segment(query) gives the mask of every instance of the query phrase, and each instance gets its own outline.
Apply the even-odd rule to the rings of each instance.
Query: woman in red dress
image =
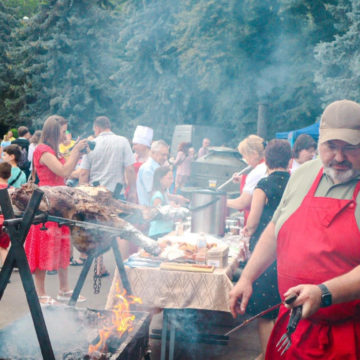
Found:
[[[35,274],[35,284],[40,303],[51,305],[57,304],[57,302],[47,295],[45,289],[45,278],[47,270],[58,270],[60,286],[57,300],[69,300],[72,294],[68,282],[68,268],[70,256],[70,235],[69,230],[66,226],[59,227],[57,223],[51,222],[46,223],[47,231],[41,230],[42,225],[32,226],[30,230],[26,241],[25,248],[31,272]],[[70,176],[82,154],[81,151],[87,147],[87,140],[79,141],[74,147],[67,161],[59,154],[59,145],[64,136],[67,129],[67,122],[64,118],[55,115],[49,117],[44,124],[40,141],[34,152],[33,159],[33,164],[40,181],[38,186],[58,186],[65,185],[64,181],[66,177]],[[80,295],[78,302],[86,301],[84,297]]]

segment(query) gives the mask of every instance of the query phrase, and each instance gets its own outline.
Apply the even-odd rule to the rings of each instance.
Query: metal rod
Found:
[[[124,230],[108,226],[100,225],[87,222],[83,221],[71,220],[59,217],[57,217],[49,215],[48,217],[48,221],[57,222],[55,223],[60,223],[67,226],[77,226],[81,227],[85,229],[96,230],[101,230],[108,233],[116,235],[120,235],[119,236],[125,232]]]
[[[173,313],[172,312],[170,322],[171,320],[170,327],[170,334],[169,353],[169,360],[174,360],[175,344],[176,326],[175,314]]]
[[[4,220],[3,226],[5,227],[12,226],[21,225],[23,218],[14,218],[16,219],[12,219]],[[47,221],[47,214],[43,214],[35,216],[32,224],[39,224]]]
[[[244,174],[251,169],[253,168],[250,166],[248,166],[242,170],[238,173],[237,172],[236,176],[240,176]],[[230,179],[221,185],[217,188],[219,190],[226,186],[228,184],[233,180],[233,179],[234,174]]]
[[[248,324],[258,318],[280,307],[281,305],[286,304],[288,305],[295,301],[298,295],[295,293],[291,293],[285,298],[284,302],[282,302],[260,313],[249,319],[244,321],[244,322],[227,333],[226,332],[225,336],[229,336],[232,333],[238,330],[244,326]]]
[[[124,265],[120,250],[116,238],[114,238],[112,242],[112,247],[114,254],[119,273],[123,286],[127,293],[127,295],[132,295],[132,292],[129,280],[128,279],[127,273]]]
[[[75,287],[70,300],[68,304],[70,306],[75,306],[76,303],[81,291],[89,271],[94,259],[94,256],[88,256],[84,264],[78,280]]]
[[[164,309],[163,316],[163,322],[161,338],[161,360],[165,360],[166,358],[166,350],[167,334],[169,317],[168,310],[166,309]]]

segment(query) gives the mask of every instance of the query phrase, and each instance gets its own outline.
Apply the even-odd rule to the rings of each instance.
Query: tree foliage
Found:
[[[21,45],[13,49],[12,55],[16,61],[15,75],[19,85],[17,91],[19,95],[14,101],[8,101],[7,106],[10,111],[17,112],[19,117],[19,122],[31,122],[36,125],[40,126],[48,116],[56,113],[65,117],[80,131],[91,128],[93,118],[101,114],[116,119],[118,104],[114,101],[113,94],[115,86],[110,78],[116,66],[116,57],[112,55],[114,34],[116,34],[116,19],[95,0],[66,0],[62,1],[53,1],[43,6],[40,12],[15,33],[15,38]]]
[[[322,91],[329,91],[325,79],[342,65],[341,71],[355,71],[356,63],[350,64],[351,55],[345,43],[343,51],[349,55],[349,64],[335,64],[327,69],[313,58],[315,45],[318,59],[328,51],[327,58],[333,50],[329,49],[336,35],[334,46],[339,47],[351,24],[354,38],[357,29],[355,25],[356,12],[347,17],[350,0],[329,0],[327,2],[308,0],[59,0],[43,0],[37,14],[16,31],[11,55],[14,62],[15,90],[16,98],[6,100],[7,111],[17,117],[19,122],[32,122],[39,125],[52,113],[58,113],[68,118],[79,131],[87,127],[97,115],[107,115],[124,135],[131,136],[136,124],[153,126],[157,138],[169,139],[176,124],[212,125],[232,129],[236,143],[241,138],[256,131],[258,102],[268,102],[270,115],[269,138],[276,132],[305,126],[313,123],[320,114]],[[317,70],[317,86],[313,75]],[[351,0],[353,5],[360,0]],[[13,121],[10,116],[5,121]]]
[[[13,119],[12,115],[5,106],[5,100],[14,97],[13,86],[14,79],[13,72],[13,63],[9,53],[11,45],[13,45],[13,40],[11,34],[13,29],[17,26],[17,22],[13,16],[13,12],[0,1],[0,118],[3,122],[7,121],[11,122]]]
[[[37,10],[38,7],[43,4],[47,4],[49,0],[3,0],[3,1],[6,6],[14,9],[17,17],[20,18],[33,16]]]
[[[338,36],[332,41],[321,43],[315,47],[316,59],[320,62],[321,66],[316,73],[315,78],[319,88],[323,94],[323,107],[336,100],[347,99],[360,102],[360,94],[359,90],[360,82],[360,53],[359,49],[360,41],[360,0],[351,0],[349,1],[341,1],[336,7],[332,8],[333,12],[341,16],[337,18],[339,22],[337,26],[345,30],[344,34]]]

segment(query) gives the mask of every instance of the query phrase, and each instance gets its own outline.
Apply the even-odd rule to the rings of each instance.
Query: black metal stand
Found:
[[[126,291],[128,295],[132,295],[132,292],[129,280],[128,279],[126,271],[120,251],[118,245],[116,238],[114,238],[111,245],[114,255],[118,269],[121,280],[122,280],[123,286]],[[89,271],[94,260],[98,255],[95,256],[88,256],[85,262],[82,270],[78,280],[71,298],[68,305],[73,307],[76,303]]]
[[[43,359],[50,360],[55,360],[55,358],[47,329],[31,273],[23,246],[30,227],[33,222],[37,211],[43,196],[43,192],[39,190],[35,190],[31,199],[19,224],[8,225],[7,229],[10,239],[12,245],[9,252],[0,274],[0,300],[1,300],[15,265],[17,265],[25,292],[33,321],[35,330],[37,335]],[[7,188],[0,191],[0,204],[5,220],[10,220],[15,218]]]
[[[24,244],[31,225],[35,224],[44,223],[48,220],[46,214],[35,216],[37,212],[44,193],[37,188],[34,192],[24,213],[22,218],[15,218],[15,216],[7,189],[2,189],[0,192],[0,205],[4,218],[4,222],[12,245],[10,249],[5,262],[0,273],[0,300],[1,300],[15,265],[18,267],[24,289],[38,339],[42,354],[44,360],[55,360],[55,356],[52,347],[33,279],[26,256],[24,248]],[[116,262],[123,285],[128,295],[132,294],[131,288],[116,238],[112,241],[112,247]],[[72,307],[75,305],[88,273],[95,256],[89,256],[86,261],[83,268],[69,303]]]

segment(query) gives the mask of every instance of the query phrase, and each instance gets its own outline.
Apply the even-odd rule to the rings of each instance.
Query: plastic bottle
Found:
[[[200,232],[197,241],[197,247],[196,260],[196,264],[203,265],[207,264],[206,263],[206,262],[207,242],[203,232]]]

